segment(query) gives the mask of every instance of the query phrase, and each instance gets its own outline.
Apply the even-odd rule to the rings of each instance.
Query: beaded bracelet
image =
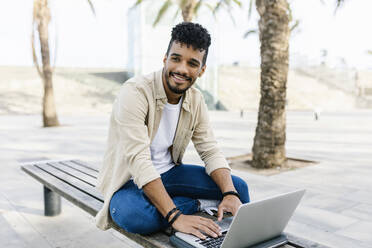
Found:
[[[240,196],[237,192],[233,191],[228,191],[226,192],[225,192],[222,194],[223,198],[228,195],[234,195],[238,197],[240,200]]]
[[[169,223],[170,226],[172,226],[172,225],[176,220],[182,213],[181,211],[178,211],[176,215],[173,217]]]
[[[165,218],[169,223],[169,219],[172,214],[176,211],[178,210],[180,210],[176,207],[174,208],[168,212],[168,213],[165,217]]]

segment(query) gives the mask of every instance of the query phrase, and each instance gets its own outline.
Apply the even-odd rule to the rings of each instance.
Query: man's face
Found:
[[[168,56],[166,54],[163,60],[164,66],[163,74],[163,78],[165,90],[167,94],[174,94],[178,95],[182,94],[193,85],[197,78],[197,77],[201,77],[205,70],[206,66],[202,66],[202,62],[205,51],[194,50],[192,46],[188,46],[185,44],[175,41],[174,41],[169,51]]]

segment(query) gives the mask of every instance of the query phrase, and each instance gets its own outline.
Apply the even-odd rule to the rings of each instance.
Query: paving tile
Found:
[[[362,190],[357,190],[351,194],[345,194],[344,198],[351,201],[355,201],[360,203],[369,204],[367,205],[372,205],[372,194],[370,191]]]
[[[372,222],[372,205],[368,204],[359,204],[351,208],[341,211],[341,214],[362,220],[368,221]]]
[[[1,208],[0,217],[0,247],[29,247],[48,248],[52,247],[33,227],[11,203],[0,194],[0,210]]]
[[[372,243],[368,243],[345,236],[336,233],[328,232],[321,230],[317,227],[307,224],[300,223],[293,220],[291,220],[286,227],[285,232],[310,240],[315,241],[321,244],[334,248],[372,248]]]
[[[310,225],[318,228],[326,232],[334,232],[341,229],[346,227],[354,223],[358,222],[358,220],[354,218],[345,216],[344,215],[325,210],[320,209],[311,207],[299,206],[296,210],[292,218],[297,222]]]
[[[303,198],[302,204],[307,207],[318,208],[338,213],[343,213],[342,211],[346,209],[349,209],[359,204],[353,201],[350,201],[336,197],[334,197],[331,195],[320,194],[316,194],[312,196],[314,197],[308,197],[304,199]]]
[[[338,234],[349,237],[354,239],[359,240],[370,243],[372,247],[372,221],[370,222],[364,221],[360,221],[340,230],[336,232]]]

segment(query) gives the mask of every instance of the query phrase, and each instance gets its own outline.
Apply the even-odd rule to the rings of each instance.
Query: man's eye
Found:
[[[172,60],[175,61],[179,61],[179,58],[175,57],[172,57]]]

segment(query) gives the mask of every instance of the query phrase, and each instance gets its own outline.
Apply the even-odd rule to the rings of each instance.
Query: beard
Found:
[[[186,76],[178,73],[168,72],[170,73],[165,73],[165,79],[168,89],[172,92],[176,94],[182,94],[186,92],[193,84],[193,82],[196,80],[192,80],[192,78]],[[176,86],[172,86],[170,83],[170,76],[174,75],[172,74],[175,74],[183,77],[187,79],[189,82],[188,86],[186,88],[182,88],[182,89],[177,87],[177,84]]]

